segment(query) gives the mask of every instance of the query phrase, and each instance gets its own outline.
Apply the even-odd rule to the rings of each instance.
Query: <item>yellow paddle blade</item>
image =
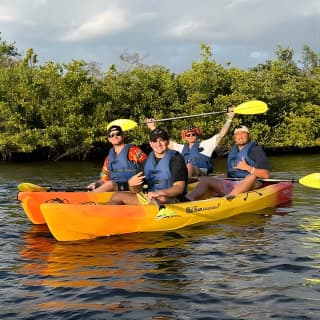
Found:
[[[313,173],[299,179],[299,183],[303,185],[308,187],[320,189],[320,173]]]
[[[127,131],[136,127],[137,125],[138,124],[134,121],[129,119],[116,119],[108,124],[107,129],[108,129],[112,126],[116,125],[121,127],[123,131]]]
[[[308,281],[308,283],[316,285],[316,284],[320,284],[320,279],[306,278],[304,279]]]
[[[48,190],[48,188],[37,185],[30,183],[20,183],[17,187],[19,191],[24,192],[44,192]]]
[[[241,104],[234,108],[233,112],[237,114],[248,115],[252,115],[256,114],[265,113],[268,109],[267,105],[265,102],[257,100],[253,100],[251,101],[245,102]]]

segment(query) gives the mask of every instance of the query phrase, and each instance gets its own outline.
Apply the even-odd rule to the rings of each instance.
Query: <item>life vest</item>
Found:
[[[246,170],[236,169],[234,168],[237,164],[239,162],[243,159],[251,166],[256,166],[256,163],[249,156],[250,151],[255,144],[255,142],[251,141],[247,143],[243,149],[239,151],[237,144],[233,146],[228,155],[228,161],[227,159],[228,167],[228,177],[237,178],[243,178],[249,174]]]
[[[128,153],[131,146],[130,144],[126,144],[119,154],[115,154],[114,148],[111,148],[108,155],[108,169],[110,173],[110,180],[117,182],[127,182],[131,177],[137,173],[140,166],[134,163],[128,159]]]
[[[192,145],[191,149],[190,149],[188,144],[185,144],[181,153],[186,163],[190,163],[194,166],[198,168],[204,168],[208,169],[208,173],[212,171],[212,160],[208,156],[201,154],[199,150],[200,147],[199,140]]]
[[[147,191],[153,191],[167,189],[173,185],[172,177],[169,166],[172,156],[177,152],[173,150],[167,150],[165,156],[156,164],[155,156],[153,151],[149,154],[144,167],[144,172],[146,183],[148,187]]]

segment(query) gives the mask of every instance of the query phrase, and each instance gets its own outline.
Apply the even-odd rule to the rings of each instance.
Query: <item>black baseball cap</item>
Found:
[[[122,135],[123,131],[121,127],[117,125],[114,125],[112,126],[108,129],[108,136],[111,132],[116,131],[117,131],[121,133]]]
[[[161,138],[165,140],[169,140],[169,136],[167,132],[163,129],[161,128],[157,128],[152,131],[151,132],[149,137],[150,141],[155,141],[158,139],[156,138]]]

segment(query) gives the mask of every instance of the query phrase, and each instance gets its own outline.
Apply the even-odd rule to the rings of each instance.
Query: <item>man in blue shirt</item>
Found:
[[[234,136],[235,144],[229,153],[227,163],[228,166],[227,173],[228,178],[235,178],[235,181],[216,177],[201,177],[199,183],[193,191],[186,195],[186,198],[190,200],[196,200],[200,198],[209,191],[214,196],[223,196],[227,195],[230,197],[238,195],[240,193],[255,189],[259,187],[260,183],[257,178],[266,179],[270,177],[270,169],[267,157],[261,146],[252,141],[251,142],[249,130],[246,126],[242,126],[234,130]]]
[[[174,150],[170,150],[168,147],[169,143],[169,137],[166,131],[161,128],[155,128],[150,134],[149,142],[153,151],[149,154],[147,159],[143,165],[143,171],[135,175],[128,180],[129,190],[133,192],[115,192],[108,204],[139,204],[139,203],[136,193],[140,192],[145,185],[146,197],[150,202],[155,199],[160,203],[172,203],[186,200],[184,197],[185,196],[188,177],[187,170],[184,160],[180,153]]]

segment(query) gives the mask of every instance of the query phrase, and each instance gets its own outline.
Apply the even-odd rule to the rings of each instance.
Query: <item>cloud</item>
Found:
[[[15,7],[12,3],[5,3],[5,0],[4,2],[0,7],[0,23],[4,26],[29,26],[34,25],[34,23],[31,19],[27,18],[25,18],[19,9]]]
[[[170,33],[174,36],[180,38],[187,38],[196,36],[199,32],[202,26],[200,22],[196,21],[184,21],[186,22],[182,22],[174,26],[173,27],[169,32]]]
[[[265,59],[273,59],[274,53],[278,45],[292,48],[296,54],[301,52],[304,45],[308,45],[316,52],[320,52],[320,0],[267,0],[201,0],[197,2],[193,0],[110,0],[106,1],[98,0],[27,0],[0,0],[0,27],[2,39],[15,43],[19,52],[32,48],[38,55],[40,61],[68,62],[74,59],[92,60],[107,66],[121,63],[119,56],[125,52],[148,54],[147,64],[160,64],[169,68],[174,72],[179,72],[191,66],[192,62],[200,58],[200,44],[204,43],[211,46],[214,58],[219,64],[229,61],[235,66],[243,68],[252,67],[256,63],[263,63]]]
[[[114,33],[122,31],[128,28],[130,25],[126,12],[122,9],[118,8],[112,8],[91,17],[78,26],[67,32],[62,36],[61,41],[82,41],[95,39],[111,33]]]
[[[0,15],[0,22],[11,22],[15,21],[15,17],[8,15]]]
[[[268,57],[268,53],[259,51],[254,51],[249,54],[249,58],[251,58],[258,61],[266,60]]]

